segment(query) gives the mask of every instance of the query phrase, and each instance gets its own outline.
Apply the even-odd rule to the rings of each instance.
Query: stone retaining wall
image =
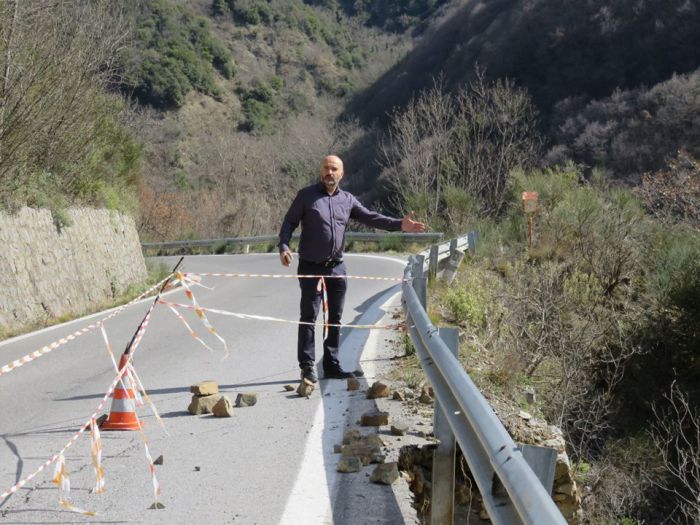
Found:
[[[58,229],[49,210],[25,208],[12,215],[0,213],[0,268],[3,290],[0,294],[0,327],[7,331],[17,329],[35,322],[68,314],[81,314],[126,291],[128,285],[144,282],[147,272],[133,218],[106,210],[79,208],[67,210],[72,224]]]

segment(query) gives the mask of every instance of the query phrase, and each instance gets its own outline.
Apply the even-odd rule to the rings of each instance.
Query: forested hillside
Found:
[[[584,524],[700,523],[700,364],[698,299],[700,289],[700,6],[696,0],[591,0],[564,4],[550,0],[421,0],[376,2],[343,0],[65,0],[3,0],[0,7],[0,209],[11,211],[25,205],[50,208],[59,229],[69,220],[65,208],[77,204],[123,210],[135,215],[143,241],[275,233],[294,192],[317,177],[319,160],[330,151],[342,155],[347,171],[344,184],[372,207],[395,213],[413,210],[435,230],[458,232],[477,227],[484,241],[466,276],[437,299],[434,315],[458,325],[468,343],[462,359],[484,386],[517,404],[522,387],[534,387],[545,402],[534,410],[563,428],[582,489]],[[533,247],[528,250],[519,192],[540,191]]]

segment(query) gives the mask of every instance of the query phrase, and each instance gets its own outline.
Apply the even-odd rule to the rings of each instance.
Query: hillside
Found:
[[[419,45],[371,86],[353,98],[345,112],[346,118],[359,118],[365,125],[375,121],[386,127],[392,107],[403,108],[416,93],[431,86],[435,78],[441,76],[446,89],[455,92],[474,81],[475,65],[484,68],[488,79],[509,78],[528,91],[539,114],[540,128],[548,141],[550,161],[562,161],[568,157],[590,166],[607,166],[618,176],[628,176],[663,167],[666,158],[683,146],[696,155],[700,152],[698,111],[699,107],[697,69],[700,65],[700,9],[696,3],[683,0],[619,1],[611,3],[600,0],[573,3],[561,10],[561,3],[550,0],[497,0],[486,3],[464,1],[453,14],[426,34]]]

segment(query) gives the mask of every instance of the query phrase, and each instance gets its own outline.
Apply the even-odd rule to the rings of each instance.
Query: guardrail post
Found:
[[[432,245],[430,249],[429,256],[429,262],[428,277],[431,282],[436,278],[438,269],[438,245]]]
[[[450,240],[450,249],[449,247],[450,253],[450,257],[456,256],[455,255],[457,251],[458,242],[456,238],[454,238]]]
[[[480,239],[480,235],[478,231],[471,230],[473,231],[468,232],[467,236],[468,240],[468,250],[473,254],[474,254],[476,249],[476,245]]]
[[[423,270],[424,260],[424,256],[420,255],[414,255],[414,261],[411,273],[413,278],[412,285],[417,295],[420,302],[424,309],[427,309],[427,281]]]
[[[433,457],[431,512],[431,525],[452,525],[454,521],[454,503],[455,481],[456,451],[456,441],[442,407],[436,399],[434,409],[434,434],[439,442]],[[459,332],[454,328],[439,328],[439,335],[454,356],[458,358]]]

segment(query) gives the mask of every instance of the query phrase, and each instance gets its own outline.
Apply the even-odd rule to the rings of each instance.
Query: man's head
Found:
[[[321,182],[325,187],[327,192],[330,194],[334,193],[338,187],[340,181],[343,177],[344,173],[342,160],[338,157],[333,155],[329,155],[323,159],[320,171],[320,178]]]

